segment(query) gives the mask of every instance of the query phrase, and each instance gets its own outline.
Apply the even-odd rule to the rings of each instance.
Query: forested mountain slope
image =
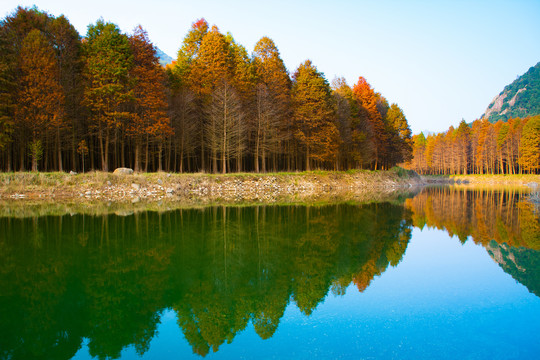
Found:
[[[529,69],[526,73],[519,77],[513,82],[505,87],[503,91],[496,97],[495,97],[486,110],[482,117],[488,119],[492,124],[500,120],[505,121],[509,119],[518,117],[523,118],[540,114],[540,62]]]

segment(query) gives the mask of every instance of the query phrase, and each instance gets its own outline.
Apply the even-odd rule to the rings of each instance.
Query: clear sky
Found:
[[[189,1],[169,0],[97,0],[80,2],[72,0],[2,0],[0,4],[0,16],[5,17],[18,6],[35,6],[56,16],[64,14],[84,37],[87,25],[101,17],[117,24],[124,32],[130,32],[140,23],[148,32],[153,43],[174,58],[192,22],[204,16],[211,25],[216,24],[223,33],[231,32],[235,39],[251,52],[256,42],[263,36],[271,37],[278,47],[288,69],[292,74],[300,63],[309,58],[330,81],[337,76],[344,76],[351,87],[361,75],[391,103],[395,102],[402,108],[414,133],[422,131],[444,131],[451,125],[456,126],[463,117],[467,122],[479,118],[493,98],[507,85],[540,61],[540,0],[477,1],[471,0],[364,1],[342,0],[325,1],[307,0],[272,1],[194,0]]]

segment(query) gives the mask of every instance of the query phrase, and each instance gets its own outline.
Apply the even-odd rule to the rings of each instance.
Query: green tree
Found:
[[[396,104],[394,103],[388,108],[385,119],[387,124],[388,131],[391,135],[392,142],[391,144],[393,152],[391,156],[391,165],[410,161],[412,157],[412,133],[406,118],[401,108]]]
[[[130,45],[127,36],[121,33],[119,28],[114,24],[98,20],[95,25],[89,25],[84,48],[84,52],[86,63],[85,72],[87,83],[84,95],[85,102],[91,111],[91,126],[97,133],[101,157],[102,170],[109,171],[109,147],[113,136],[118,137],[122,123],[130,116],[126,112],[126,106],[132,98],[131,88],[128,81],[128,75],[133,63]]]
[[[321,163],[335,163],[339,146],[339,133],[335,123],[335,113],[333,100],[330,87],[323,74],[318,71],[311,61],[307,60],[299,66],[293,77],[292,100],[295,137],[304,151],[305,159],[305,170],[311,170],[312,160]]]

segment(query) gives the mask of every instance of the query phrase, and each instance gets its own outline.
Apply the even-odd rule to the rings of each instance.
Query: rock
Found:
[[[77,175],[77,172],[73,171],[70,171],[69,174],[72,175]]]
[[[174,191],[175,190],[171,188],[167,188],[166,191],[167,194],[172,194]]]
[[[136,190],[140,190],[140,185],[135,183],[132,183],[131,187]]]
[[[118,168],[114,170],[113,174],[118,175],[132,175],[133,173],[133,169],[127,168]]]
[[[111,181],[107,181],[107,186],[111,186],[112,185]]]
[[[158,179],[157,182],[160,186],[161,185],[163,184],[163,181],[160,179]]]
[[[531,182],[525,185],[529,186],[527,187],[533,188],[537,188],[539,186],[538,183],[534,182]]]

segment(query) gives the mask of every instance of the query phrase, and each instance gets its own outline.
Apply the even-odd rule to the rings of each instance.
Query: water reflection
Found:
[[[473,241],[485,247],[489,254],[505,271],[535,294],[540,297],[540,215],[534,205],[528,199],[527,193],[522,189],[476,189],[453,187],[442,187],[440,188],[427,188],[413,198],[406,200],[405,207],[411,211],[413,226],[421,228],[425,226],[447,231],[450,236],[457,236],[463,244],[470,236]]]
[[[0,218],[0,359],[35,358],[68,359],[74,356],[83,342],[87,343],[90,355],[99,358],[116,358],[131,344],[139,354],[144,354],[155,336],[161,315],[167,308],[175,312],[178,326],[196,354],[204,355],[218,351],[222,344],[232,342],[236,335],[251,323],[259,338],[268,339],[274,335],[288,305],[292,302],[308,317],[331,291],[341,296],[352,282],[362,293],[374,278],[401,261],[411,237],[412,226],[445,229],[464,243],[470,235],[475,242],[484,246],[492,258],[517,280],[539,296],[540,233],[538,216],[518,192],[434,188],[426,189],[403,205],[384,203],[364,205],[234,207],[220,207],[164,212],[145,212],[122,216],[115,215],[101,216],[75,215],[22,218]]]
[[[214,208],[202,210],[181,210],[162,214],[149,212],[123,217],[113,215],[104,217],[72,216],[15,219],[9,218],[0,220],[0,286],[3,290],[0,300],[1,317],[0,344],[2,358],[71,358],[87,337],[90,354],[99,358],[118,357],[124,347],[133,344],[139,354],[144,354],[154,336],[161,312],[168,307],[174,309],[178,318],[178,325],[195,352],[201,355],[218,350],[221,344],[231,341],[251,321],[260,337],[266,339],[274,334],[289,302],[293,301],[308,316],[331,290],[341,295],[353,280],[363,289],[376,274],[382,273],[387,266],[399,263],[410,238],[410,224],[403,206],[385,203],[361,206]]]

